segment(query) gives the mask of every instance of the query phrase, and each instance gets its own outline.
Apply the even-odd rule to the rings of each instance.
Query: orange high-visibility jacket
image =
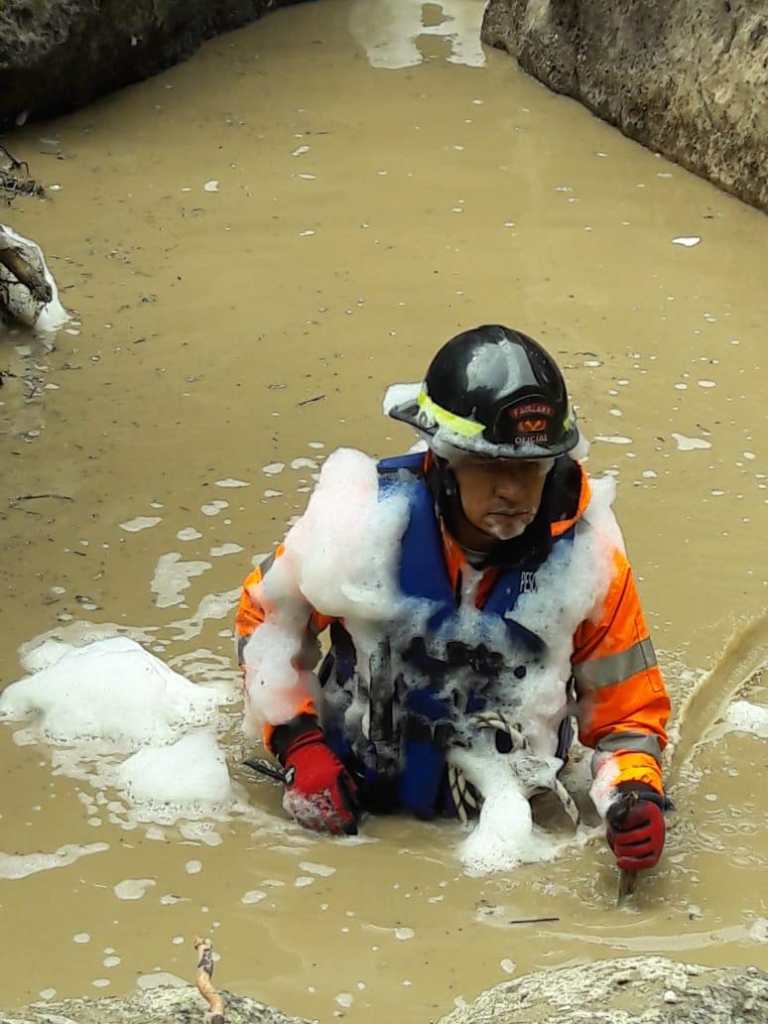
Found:
[[[640,781],[663,793],[660,759],[667,739],[665,727],[671,707],[644,617],[630,565],[622,550],[613,551],[613,576],[601,608],[578,626],[573,637],[571,662],[577,697],[577,717],[580,742],[611,758],[610,787],[622,782]],[[262,578],[262,568],[257,568],[245,579],[236,617],[236,628],[239,662],[243,665],[243,650],[248,637],[264,622],[265,614],[252,591]],[[467,562],[463,550],[443,526],[442,532],[445,561],[454,590]],[[578,506],[574,517],[550,523],[553,537],[563,534],[573,526],[587,508],[592,494],[588,478],[582,469]],[[475,605],[481,609],[501,570],[488,568],[475,592]],[[311,611],[306,626],[307,633],[316,636],[334,621],[319,609]],[[295,714],[316,714],[315,702],[308,695],[295,706]],[[266,723],[265,740],[268,747],[274,724]],[[274,556],[280,558],[284,549],[279,545]]]

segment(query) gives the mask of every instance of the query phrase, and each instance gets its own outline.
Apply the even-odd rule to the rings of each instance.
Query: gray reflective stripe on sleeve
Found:
[[[244,665],[244,649],[250,638],[250,635],[240,635],[237,639],[237,660],[239,665]]]
[[[595,749],[600,752],[615,753],[621,751],[628,751],[647,754],[660,762],[661,756],[661,748],[659,740],[655,734],[630,731],[623,731],[609,734],[598,741]]]
[[[260,563],[258,567],[261,573],[262,578],[265,576],[273,564],[275,560],[275,556],[274,552],[269,555]]]
[[[587,661],[573,667],[575,679],[580,687],[595,689],[619,683],[639,672],[657,665],[656,655],[650,638],[646,638],[623,652]]]

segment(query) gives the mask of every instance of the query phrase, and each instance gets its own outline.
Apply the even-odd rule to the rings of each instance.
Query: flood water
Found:
[[[457,855],[460,827],[395,818],[366,821],[363,843],[316,838],[281,820],[278,790],[243,775],[238,678],[231,656],[231,616],[240,580],[306,503],[314,462],[342,444],[382,456],[406,450],[414,438],[378,413],[386,384],[419,379],[437,345],[466,326],[499,321],[532,333],[555,353],[565,370],[591,449],[589,470],[617,475],[619,513],[660,657],[678,704],[742,624],[763,611],[768,593],[768,427],[764,400],[767,218],[656,156],[523,75],[506,55],[477,46],[481,4],[325,0],[289,8],[208,44],[188,62],[63,119],[27,126],[4,141],[52,190],[48,202],[17,200],[1,219],[41,244],[77,323],[58,334],[53,351],[27,331],[0,335],[0,442],[2,448],[0,685],[21,676],[18,647],[49,631],[69,643],[126,630],[192,679],[219,686],[231,769],[244,786],[250,808],[227,819],[169,826],[135,822],[118,797],[77,778],[64,753],[25,740],[20,726],[0,727],[0,875],[21,874],[20,854],[69,852],[35,862],[35,873],[0,880],[4,935],[4,1005],[38,998],[126,993],[158,971],[192,980],[196,932],[213,935],[219,985],[312,1018],[424,1023],[499,981],[539,968],[646,951],[704,963],[768,964],[766,740],[733,732],[700,749],[678,789],[665,860],[629,905],[617,910],[613,858],[599,839],[563,859],[484,879],[464,876]],[[558,917],[551,923],[509,924],[530,917]],[[748,699],[768,701],[758,678]]]

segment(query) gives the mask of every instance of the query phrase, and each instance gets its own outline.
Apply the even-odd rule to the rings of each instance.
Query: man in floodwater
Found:
[[[528,335],[491,324],[456,335],[436,353],[422,385],[393,385],[384,403],[387,414],[416,428],[428,449],[375,464],[360,453],[341,450],[328,459],[306,513],[267,563],[246,578],[237,616],[238,655],[245,672],[247,713],[264,726],[264,743],[280,762],[286,811],[309,829],[354,834],[362,811],[407,810],[422,818],[465,813],[482,800],[488,761],[505,757],[528,798],[554,791],[567,801],[557,777],[574,739],[574,721],[582,744],[594,749],[592,799],[607,823],[607,839],[622,869],[652,868],[661,856],[665,834],[660,760],[670,706],[612,508],[612,480],[590,481],[575,455],[580,436],[561,372],[550,355]],[[330,648],[316,673],[317,635],[330,626]],[[486,751],[472,762],[470,751]]]

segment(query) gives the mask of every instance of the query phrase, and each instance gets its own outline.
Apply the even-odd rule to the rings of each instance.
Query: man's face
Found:
[[[535,517],[540,505],[546,477],[553,464],[553,459],[494,459],[466,458],[451,465],[458,482],[463,511],[468,521],[483,533],[503,542],[520,536]]]

